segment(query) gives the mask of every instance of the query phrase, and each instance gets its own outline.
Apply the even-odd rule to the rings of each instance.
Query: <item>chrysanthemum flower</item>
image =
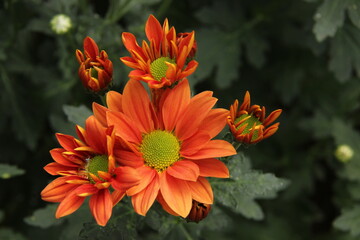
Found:
[[[270,126],[280,115],[282,111],[281,109],[276,110],[271,113],[268,117],[265,117],[265,106],[261,107],[258,105],[254,105],[250,106],[250,95],[248,90],[245,95],[244,100],[242,104],[239,109],[238,99],[234,103],[230,108],[230,113],[227,118],[227,122],[234,137],[237,141],[243,143],[248,144],[252,144],[257,143],[268,137],[272,136],[278,129],[280,123],[276,123]]]
[[[171,85],[176,82],[190,75],[196,70],[198,63],[194,60],[192,60],[187,63],[187,59],[193,57],[196,46],[194,35],[194,32],[184,34],[177,36],[174,26],[169,29],[168,19],[165,19],[162,27],[158,20],[152,15],[150,15],[146,23],[145,32],[149,42],[143,41],[141,48],[138,44],[134,35],[125,31],[122,35],[122,39],[126,48],[130,53],[132,57],[124,57],[120,58],[124,64],[134,69],[130,72],[129,77],[133,79],[140,80],[148,83],[149,87],[156,89]]]
[[[114,155],[114,147],[116,143],[113,128],[105,128],[92,116],[87,119],[85,130],[78,125],[76,129],[80,140],[68,135],[60,134],[55,134],[62,148],[56,148],[50,151],[51,155],[55,162],[50,163],[43,168],[51,175],[61,175],[45,187],[41,194],[43,200],[51,202],[60,202],[56,212],[56,219],[71,214],[80,207],[87,196],[91,196],[89,206],[92,213],[98,224],[104,226],[111,216],[113,206],[122,199],[126,190],[138,183],[139,177],[135,169],[128,167],[116,167],[116,161]],[[108,189],[111,185],[115,190],[111,191]]]
[[[83,43],[84,51],[84,55],[80,50],[76,50],[76,56],[78,61],[80,65],[78,72],[80,78],[85,88],[86,88],[94,92],[98,92],[102,90],[106,89],[112,80],[113,68],[113,64],[108,58],[107,54],[103,49],[99,54],[99,49],[95,41],[91,37],[86,37]]]
[[[125,87],[123,95],[110,91],[107,96],[109,105],[109,110],[94,104],[96,115],[104,123],[106,114],[108,125],[114,126],[115,133],[128,143],[128,150],[117,151],[121,164],[136,168],[142,177],[139,185],[128,190],[127,194],[132,197],[132,203],[136,212],[144,216],[157,198],[164,209],[176,216],[187,217],[192,207],[193,200],[207,204],[213,204],[213,194],[212,189],[206,177],[228,178],[230,173],[224,163],[214,158],[235,155],[236,151],[231,144],[223,140],[210,140],[222,130],[226,123],[227,109],[212,109],[217,100],[210,91],[203,92],[191,98],[189,82],[185,79],[172,89],[167,89],[162,98],[156,113],[145,89],[139,81],[130,80]]]

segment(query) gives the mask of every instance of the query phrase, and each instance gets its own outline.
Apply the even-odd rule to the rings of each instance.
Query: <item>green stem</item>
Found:
[[[180,228],[184,234],[187,240],[193,240],[193,239],[189,233],[186,229],[183,224],[180,224]]]
[[[103,106],[107,107],[106,100],[106,95],[105,94],[103,95],[99,95],[101,94],[98,95]]]

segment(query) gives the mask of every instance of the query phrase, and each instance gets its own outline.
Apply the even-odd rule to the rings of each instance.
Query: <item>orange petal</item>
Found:
[[[161,192],[159,192],[157,199],[157,200],[162,206],[164,210],[170,214],[175,216],[179,216],[179,214],[178,214],[171,209],[166,202],[162,196]]]
[[[98,47],[96,43],[92,38],[88,37],[86,37],[83,42],[84,51],[86,56],[90,58],[94,61],[95,61],[97,56],[99,55],[99,51]]]
[[[152,181],[147,186],[144,190],[140,192],[133,196],[132,197],[132,203],[135,211],[139,214],[145,216],[147,212],[150,208],[154,202],[158,194],[160,186],[159,183],[159,178],[157,174],[156,174]]]
[[[139,185],[133,187],[127,191],[127,195],[130,196],[134,195],[138,193],[144,189],[149,185],[150,185],[153,180],[157,174],[156,170],[154,170],[147,166],[143,166],[143,167],[136,169],[140,177],[141,175],[141,179]]]
[[[132,119],[136,124],[141,132],[148,132],[154,129],[154,124],[152,120],[151,114],[152,110],[151,111],[152,106],[149,99],[148,94],[145,89],[139,81],[135,80],[129,80],[124,89],[123,94],[122,101],[122,105],[124,113]]]
[[[200,126],[199,130],[206,131],[210,136],[210,138],[214,138],[225,126],[226,124],[226,119],[229,114],[229,111],[225,109],[218,108],[216,109],[211,109],[209,113],[205,118],[203,122]]]
[[[107,144],[105,130],[107,129],[105,128],[96,119],[93,115],[89,117],[88,117],[86,121],[86,129],[87,137],[86,141],[89,146],[94,149],[97,153],[102,154],[106,154],[107,152]]]
[[[62,165],[56,162],[52,162],[52,163],[47,164],[44,168],[45,171],[52,175],[58,175],[58,172],[63,171],[74,171],[78,169],[78,167],[70,167]]]
[[[184,154],[183,156],[189,159],[199,159],[212,158],[229,156],[234,155],[237,153],[233,146],[228,142],[223,140],[211,140],[211,141],[204,145],[204,147],[194,154],[188,156]]]
[[[180,154],[183,155],[190,155],[195,153],[205,146],[205,144],[209,142],[211,138],[209,134],[208,133],[203,131],[200,131],[198,132],[189,138],[183,141],[181,145],[181,149]]]
[[[194,97],[189,104],[187,108],[183,113],[176,125],[175,132],[177,137],[182,141],[194,134],[198,129],[200,125],[208,114],[210,110],[216,103],[217,99],[211,97],[205,96],[203,97]]]
[[[98,189],[92,184],[83,184],[74,190],[75,194],[80,197],[84,197],[92,195],[97,193],[98,191]]]
[[[177,214],[185,218],[186,218],[190,211],[192,206],[192,193],[186,181],[180,180],[171,176],[165,172],[165,173],[161,175],[160,180],[161,189],[160,190],[163,197],[168,206]]]
[[[120,112],[109,112],[111,111],[107,112],[107,121],[109,125],[113,125],[115,129],[115,133],[122,138],[127,141],[129,141],[133,143],[140,143],[142,139],[141,134],[141,133],[133,121],[130,119],[124,114]]]
[[[210,158],[211,159],[200,159],[193,162],[199,166],[200,173],[200,176],[207,177],[227,178],[229,178],[229,171],[225,164],[219,160]]]
[[[98,225],[103,226],[105,226],[110,218],[112,214],[113,202],[110,193],[108,189],[102,189],[104,190],[100,190],[97,194],[95,194],[90,198],[89,205],[91,212],[95,219]]]
[[[197,182],[187,182],[188,185],[192,193],[192,195],[193,199],[199,202],[207,204],[212,204],[213,202],[213,192],[210,184],[207,179],[203,177],[199,177]]]
[[[190,61],[186,67],[181,73],[178,78],[181,79],[186,77],[192,74],[193,73],[194,73],[198,66],[198,62],[194,60],[193,60],[191,61]]]
[[[194,163],[190,161],[184,160],[180,160],[168,168],[166,171],[169,175],[178,179],[190,181],[196,181],[198,178],[200,172],[199,171],[199,167]]]
[[[125,166],[128,166],[134,168],[138,168],[142,166],[143,166],[144,162],[143,158],[140,156],[139,156],[133,152],[121,150],[115,150],[115,154],[119,163]]]
[[[64,198],[58,207],[56,212],[55,217],[58,218],[68,215],[74,212],[81,206],[84,201],[85,198],[84,197],[80,197],[76,195],[75,190],[74,190]]]
[[[130,167],[117,167],[114,172],[115,176],[116,174],[116,178],[111,180],[111,184],[113,188],[119,191],[124,192],[128,190],[129,188],[134,187],[134,186],[139,184],[141,178],[137,171],[134,169]]]
[[[106,117],[106,111],[108,111],[109,110],[105,107],[101,105],[94,102],[92,105],[92,107],[94,115],[99,122],[104,126],[106,127],[107,126]]]
[[[142,59],[146,61],[147,59],[147,58],[144,54],[142,49],[138,44],[134,35],[130,33],[126,32],[122,33],[122,40],[124,44],[125,47],[129,52],[134,51],[140,55]]]
[[[152,15],[150,15],[146,23],[145,27],[145,31],[146,35],[150,42],[152,41],[150,40],[154,40],[156,49],[158,51],[160,48],[160,44],[162,40],[163,36],[163,31],[161,26],[158,20]]]
[[[110,110],[119,112],[123,112],[122,107],[122,94],[119,93],[115,91],[109,91],[106,95],[106,102]]]
[[[186,79],[181,82],[173,89],[170,92],[164,101],[163,107],[162,108],[162,112],[165,129],[169,131],[172,131],[177,123],[179,118],[187,107],[190,102],[190,89],[189,84],[187,79]]]
[[[61,146],[68,151],[73,151],[74,147],[75,148],[79,146],[77,145],[74,137],[72,136],[59,133],[55,133],[56,137]]]
[[[75,163],[64,157],[63,152],[65,152],[65,150],[60,148],[56,148],[51,150],[50,149],[50,153],[53,159],[58,163],[64,166],[71,167],[79,167],[79,165]]]
[[[113,203],[113,207],[114,206],[125,196],[125,192],[121,192],[121,191],[114,190],[111,194],[112,199]]]
[[[43,189],[41,193],[41,197],[44,201],[53,202],[59,202],[63,200],[69,192],[78,187],[78,185],[74,184],[69,184],[65,182],[68,180],[73,180],[77,179],[80,180],[83,178],[73,176],[69,177],[68,176],[64,177],[61,177],[57,178],[50,183]]]
[[[283,110],[279,109],[274,111],[264,120],[263,124],[265,127],[269,125],[273,122],[281,115],[282,111]]]

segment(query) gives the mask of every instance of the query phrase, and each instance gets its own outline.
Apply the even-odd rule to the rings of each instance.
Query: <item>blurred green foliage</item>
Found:
[[[0,130],[2,138],[0,164],[0,239],[228,239],[264,240],[311,239],[342,240],[359,239],[360,235],[360,65],[360,2],[356,0],[272,0],[268,1],[206,0],[192,1],[150,0],[109,0],[105,1],[67,0],[3,0],[0,6]],[[40,192],[52,178],[41,168],[51,161],[49,150],[58,146],[53,133],[74,134],[74,123],[82,124],[96,98],[84,90],[77,76],[77,62],[74,55],[75,49],[81,49],[84,36],[94,37],[101,49],[105,49],[113,62],[115,71],[112,89],[121,90],[126,82],[129,69],[120,63],[119,57],[128,55],[121,42],[121,33],[127,30],[144,39],[144,24],[149,14],[154,14],[161,22],[166,16],[179,33],[195,29],[198,48],[197,59],[200,66],[190,79],[194,92],[212,90],[219,100],[218,106],[228,108],[237,97],[241,102],[246,90],[250,91],[253,103],[265,105],[269,112],[278,108],[283,109],[279,131],[271,138],[249,148],[242,148],[240,154],[229,163],[232,178],[224,182],[212,181],[215,193],[215,204],[209,216],[198,224],[190,223],[164,213],[156,204],[146,218],[134,214],[127,199],[116,208],[108,225],[104,228],[97,226],[91,217],[86,204],[77,212],[58,221],[54,217],[55,205],[45,203],[40,198]],[[59,35],[51,30],[50,21],[56,14],[65,14],[71,18],[72,26],[68,33]],[[352,159],[344,163],[335,158],[334,151],[341,143],[350,146],[354,152]]]

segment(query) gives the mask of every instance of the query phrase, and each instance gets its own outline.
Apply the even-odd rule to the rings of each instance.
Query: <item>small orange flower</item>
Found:
[[[103,50],[99,53],[98,47],[95,41],[91,37],[86,37],[83,43],[84,51],[84,55],[80,50],[76,50],[76,56],[78,61],[80,65],[78,72],[80,78],[84,86],[88,89],[94,92],[98,92],[108,87],[112,80],[113,68],[113,64],[108,58],[107,53]]]
[[[80,207],[87,196],[91,196],[89,203],[90,210],[99,225],[105,226],[111,216],[113,206],[122,199],[127,189],[137,184],[140,179],[135,169],[128,167],[116,167],[116,162],[114,154],[115,136],[113,128],[105,128],[92,116],[86,120],[86,130],[79,126],[75,126],[80,140],[68,135],[60,134],[55,134],[62,148],[56,148],[50,151],[52,158],[56,161],[46,165],[44,168],[50,175],[61,175],[59,177],[46,186],[41,193],[42,200],[53,202],[60,202],[56,212],[56,219],[71,214]],[[109,188],[111,186],[115,189],[111,192]]]
[[[130,53],[132,57],[123,57],[119,59],[126,65],[134,69],[129,75],[130,78],[143,81],[148,83],[149,87],[156,89],[161,88],[165,86],[169,86],[193,73],[196,69],[198,64],[195,60],[191,60],[187,63],[186,61],[193,56],[196,50],[196,45],[194,36],[194,32],[183,34],[177,36],[174,26],[169,29],[168,19],[165,19],[162,27],[158,20],[152,15],[150,15],[146,23],[145,32],[149,42],[143,41],[141,48],[138,44],[134,35],[130,33],[126,32],[122,34],[122,40],[126,48]]]
[[[252,144],[257,143],[268,137],[272,136],[278,129],[280,123],[276,123],[271,126],[268,126],[272,123],[279,117],[282,111],[281,109],[276,110],[272,112],[269,116],[265,118],[265,109],[264,105],[262,108],[258,105],[254,105],[250,106],[250,95],[247,90],[242,105],[238,109],[238,100],[235,100],[234,104],[230,108],[230,114],[227,118],[227,122],[234,137],[237,141],[243,143],[248,144]]]
[[[94,103],[94,111],[96,116],[102,122],[114,127],[114,130],[119,137],[128,143],[128,150],[118,151],[119,161],[122,165],[136,168],[142,177],[139,185],[128,190],[127,194],[132,197],[132,203],[136,212],[141,215],[145,215],[156,199],[171,214],[186,218],[190,212],[193,200],[207,204],[213,204],[213,194],[211,186],[206,177],[229,178],[229,173],[226,165],[216,158],[237,154],[235,150],[231,144],[223,140],[211,140],[225,127],[228,111],[224,109],[212,109],[217,100],[210,91],[203,92],[191,98],[189,83],[186,79],[182,81],[172,89],[167,89],[159,103],[159,111],[155,111],[146,90],[139,81],[131,79],[125,87],[123,95],[111,91],[106,95],[109,110]]]

